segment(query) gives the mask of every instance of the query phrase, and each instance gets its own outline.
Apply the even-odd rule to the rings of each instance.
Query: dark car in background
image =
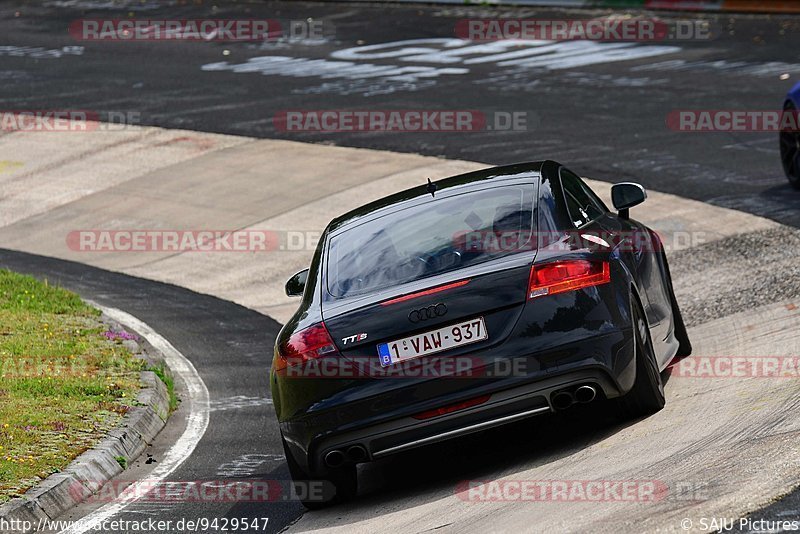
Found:
[[[780,148],[781,160],[784,171],[791,185],[796,189],[800,189],[800,132],[796,129],[791,129],[780,132]],[[800,108],[800,83],[797,83],[787,95],[783,107],[784,111],[793,112],[796,118]]]
[[[291,475],[297,481],[322,480],[327,488],[320,500],[305,498],[308,507],[352,497],[357,489],[356,464],[537,415],[603,399],[624,418],[638,418],[660,410],[665,402],[661,372],[675,359],[689,355],[691,347],[672,288],[666,257],[658,234],[628,217],[629,208],[645,200],[645,190],[633,182],[613,185],[614,212],[575,174],[552,160],[492,168],[444,179],[389,196],[334,219],[324,232],[310,266],[287,281],[287,294],[303,296],[298,310],[278,335],[270,377],[272,394]]]

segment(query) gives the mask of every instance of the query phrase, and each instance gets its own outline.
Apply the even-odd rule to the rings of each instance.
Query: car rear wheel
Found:
[[[633,419],[649,415],[663,409],[665,402],[664,385],[657,365],[648,327],[644,318],[644,314],[635,298],[632,307],[632,321],[634,333],[634,354],[636,369],[636,376],[634,384],[629,392],[619,399],[620,411],[621,416],[626,419]]]
[[[780,134],[780,147],[781,161],[786,175],[791,185],[796,189],[800,189],[800,132],[796,131],[782,131]],[[784,106],[784,110],[794,112],[796,111],[795,106],[790,102]]]
[[[324,508],[354,498],[357,493],[357,471],[355,464],[348,464],[336,469],[330,469],[322,476],[310,476],[296,461],[288,447],[285,439],[281,436],[284,451],[290,474],[294,484],[294,493],[306,508],[312,510]]]

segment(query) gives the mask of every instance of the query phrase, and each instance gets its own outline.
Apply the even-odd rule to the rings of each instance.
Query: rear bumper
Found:
[[[354,432],[340,434],[319,440],[314,449],[318,450],[316,461],[320,462],[327,452],[336,448],[340,449],[359,444],[366,448],[370,460],[509,423],[544,413],[555,411],[550,402],[551,394],[555,391],[587,383],[593,384],[605,395],[612,397],[619,395],[619,390],[605,372],[599,369],[588,369],[552,377],[524,386],[494,393],[488,401],[475,407],[425,421],[421,421],[410,417],[388,422]]]
[[[420,420],[409,415],[352,429],[330,431],[316,435],[305,444],[290,435],[299,429],[293,423],[282,424],[282,429],[295,459],[311,473],[321,473],[327,469],[323,458],[330,452],[336,450],[344,452],[354,445],[363,447],[366,452],[366,458],[358,461],[369,461],[449,439],[455,438],[556,410],[551,403],[551,395],[556,391],[586,384],[594,385],[599,395],[608,398],[617,397],[625,393],[630,386],[621,383],[618,376],[612,376],[607,367],[594,363],[568,371],[548,376],[513,387],[493,391],[488,401],[473,407],[425,420]],[[481,395],[481,391],[475,391],[472,397]],[[306,434],[301,430],[296,436]],[[304,431],[310,430],[303,423]]]

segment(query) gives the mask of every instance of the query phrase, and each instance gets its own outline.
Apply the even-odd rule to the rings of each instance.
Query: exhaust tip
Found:
[[[561,410],[565,409],[571,406],[574,402],[574,398],[569,392],[565,391],[561,391],[554,393],[551,397],[551,402],[552,406],[556,409]]]
[[[346,454],[349,461],[357,463],[365,461],[367,457],[367,451],[363,446],[359,445],[353,445],[348,448]]]
[[[596,398],[597,393],[595,387],[591,385],[580,385],[576,390],[574,396],[575,396],[575,400],[581,403],[588,403],[592,401]]]
[[[346,458],[344,453],[340,450],[333,450],[328,452],[324,457],[325,464],[329,467],[334,468],[339,467],[344,464]]]

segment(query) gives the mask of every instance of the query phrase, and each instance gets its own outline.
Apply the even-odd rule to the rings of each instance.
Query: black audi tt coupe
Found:
[[[629,208],[646,200],[645,190],[637,183],[616,183],[611,190],[616,212],[611,212],[578,176],[554,161],[545,161],[491,168],[420,185],[361,207],[333,220],[324,231],[309,268],[294,275],[285,286],[289,296],[303,296],[298,310],[278,335],[270,377],[273,398],[291,476],[297,482],[317,481],[324,489],[302,498],[309,508],[353,497],[357,488],[356,464],[548,412],[564,410],[575,404],[602,401],[625,418],[642,417],[663,408],[665,401],[661,372],[672,362],[692,352],[673,290],[663,245],[656,232],[629,218]]]

